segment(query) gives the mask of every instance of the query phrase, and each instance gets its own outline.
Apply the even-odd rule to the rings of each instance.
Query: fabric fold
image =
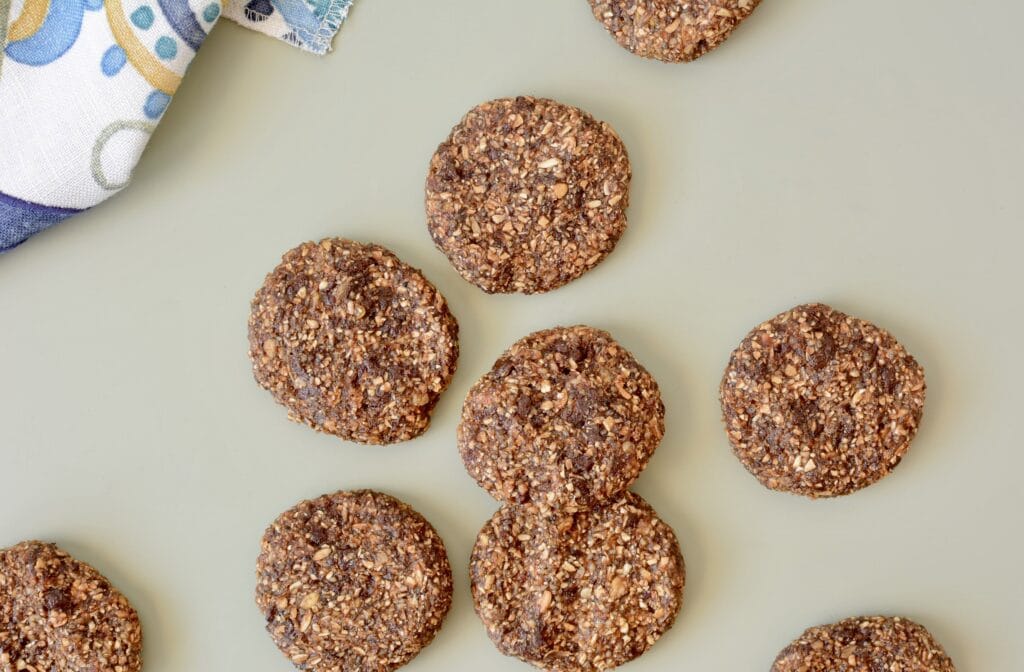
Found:
[[[318,55],[323,55],[330,51],[333,39],[347,15],[354,0],[225,0],[224,16],[247,28],[266,34]]]

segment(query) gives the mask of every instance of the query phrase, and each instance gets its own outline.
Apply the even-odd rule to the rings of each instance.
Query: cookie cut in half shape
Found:
[[[727,39],[740,23],[754,11],[761,0],[589,0],[595,18],[602,23],[619,45],[637,55],[667,62],[680,62],[693,61],[714,49]]]
[[[836,623],[810,628],[781,652],[771,668],[771,672],[877,672],[956,672],[954,664],[942,647],[924,627],[908,619],[897,617],[874,616],[851,618]]]
[[[137,613],[125,597],[91,566],[77,560],[55,545],[38,541],[28,541],[0,551],[0,670],[50,672],[139,672],[141,668],[142,630]]]

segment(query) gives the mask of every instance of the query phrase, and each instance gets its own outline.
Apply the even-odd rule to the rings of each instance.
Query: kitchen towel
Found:
[[[181,80],[188,65],[222,11],[218,0],[0,0],[0,229],[0,251],[5,251],[37,232],[97,204],[125,186],[149,138]]]
[[[201,44],[224,10],[219,0],[0,0],[0,254],[36,233],[97,204],[126,186],[141,154]],[[273,8],[262,25],[273,26],[279,37],[308,50],[327,51],[331,37],[345,17],[352,0],[268,0],[268,7],[246,0],[254,9]]]

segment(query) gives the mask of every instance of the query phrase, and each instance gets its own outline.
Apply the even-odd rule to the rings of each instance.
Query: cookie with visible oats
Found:
[[[266,618],[266,629],[280,650],[300,669],[312,671],[386,672],[404,665],[433,640],[450,608],[452,596],[452,575],[443,542],[429,522],[409,506],[386,494],[364,490],[331,494],[304,501],[282,514],[265,532],[257,565],[256,603]]]
[[[800,305],[754,328],[732,354],[719,389],[726,430],[734,452],[748,470],[766,487],[813,497],[828,497],[848,494],[880,480],[900,463],[917,431],[925,403],[925,383],[923,367],[886,331],[868,322],[850,316],[821,304]]]
[[[778,655],[770,672],[834,672],[841,670],[848,672],[955,672],[953,663],[941,646],[923,626],[903,618],[877,616],[846,619],[837,623],[810,628]]]
[[[560,287],[594,267],[611,252],[625,229],[631,170],[625,147],[612,128],[579,109],[552,100],[522,96],[485,102],[470,111],[438,148],[431,161],[426,186],[427,225],[434,242],[464,278],[489,293],[541,293]]]
[[[4,670],[137,672],[141,669],[142,632],[137,613],[125,597],[91,566],[76,560],[55,545],[36,541],[28,541],[0,551],[0,669]]]
[[[761,0],[589,0],[594,15],[621,46],[640,56],[668,62],[692,61],[719,46],[743,20],[753,12]]]
[[[529,503],[566,510],[584,510],[618,498],[641,473],[664,434],[664,407],[656,381],[608,332],[585,326],[572,326],[539,331],[516,342],[471,389],[465,401],[456,439],[468,473],[495,498],[508,503]]]
[[[681,605],[685,578],[684,564],[674,532],[641,497],[628,492],[616,502],[587,512],[545,514],[530,505],[503,506],[481,530],[473,550],[470,569],[471,589],[477,612],[498,650],[551,672],[586,672],[610,669],[640,656],[671,627]]]
[[[427,429],[432,410],[454,375],[458,356],[458,326],[443,297],[423,275],[381,246],[328,238],[318,243],[308,242],[286,253],[253,298],[249,326],[249,351],[256,381],[289,410],[289,418],[349,440],[376,445],[413,439]]]

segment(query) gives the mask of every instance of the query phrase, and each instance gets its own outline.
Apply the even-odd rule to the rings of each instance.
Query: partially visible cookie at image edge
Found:
[[[813,497],[843,496],[873,483],[890,473],[902,461],[916,433],[923,414],[926,387],[923,368],[890,333],[866,321],[855,318],[820,303],[797,306],[754,328],[732,354],[720,385],[720,398],[727,434],[734,452],[747,469],[766,487]]]
[[[683,559],[674,532],[640,496],[628,492],[615,502],[586,512],[544,514],[531,505],[504,505],[481,530],[473,549],[470,568],[471,591],[476,609],[498,651],[552,672],[596,672],[619,666],[645,653],[672,625],[681,606],[686,574]]]
[[[0,670],[68,671],[137,672],[141,669],[142,630],[136,611],[128,601],[110,582],[91,566],[75,559],[55,545],[37,541],[28,541],[0,551]]]
[[[489,101],[470,110],[438,148],[431,161],[425,189],[428,229],[436,245],[464,278],[489,293],[540,293],[558,288],[593,268],[610,253],[625,230],[631,173],[627,151],[613,128],[580,109],[548,99],[522,96]]]
[[[810,628],[781,652],[771,668],[771,672],[835,672],[842,669],[851,672],[873,672],[878,669],[887,672],[956,672],[952,661],[942,647],[924,627],[908,619],[897,617],[874,616],[850,618],[836,623]]]
[[[458,325],[443,296],[421,273],[381,246],[337,238],[305,243],[287,252],[252,300],[249,324],[249,352],[256,381],[289,410],[289,417],[324,432],[355,441],[374,444],[391,443],[414,438],[427,429],[433,408],[453,377],[458,357]]]
[[[380,492],[364,490],[336,493],[301,502],[278,517],[265,532],[257,565],[256,603],[266,618],[266,629],[279,649],[300,669],[312,671],[387,672],[405,664],[434,639],[452,603],[452,574],[443,542],[429,522],[405,503]]]
[[[468,473],[498,501],[513,503],[530,503],[567,511],[584,510],[619,498],[642,472],[663,437],[665,409],[656,380],[634,357],[608,333],[585,325],[540,330],[514,343],[468,392],[457,433],[459,450]]]
[[[761,0],[589,0],[594,15],[605,27],[619,45],[640,56],[668,62],[692,61],[717,47],[728,38],[734,29],[754,11]]]

